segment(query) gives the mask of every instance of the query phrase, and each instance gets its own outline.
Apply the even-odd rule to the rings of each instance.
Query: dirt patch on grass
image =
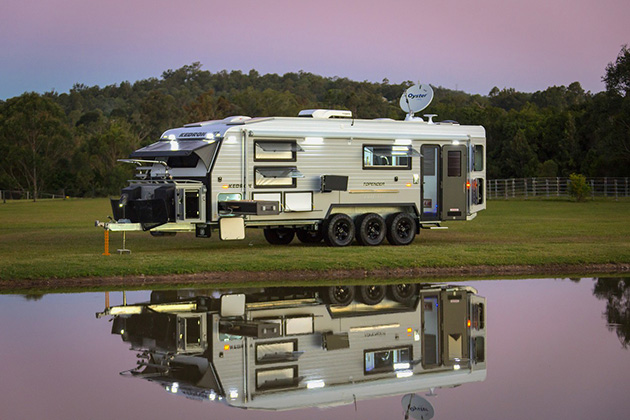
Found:
[[[247,271],[219,272],[205,272],[190,274],[152,275],[141,275],[53,279],[29,279],[7,280],[0,282],[0,292],[27,292],[31,290],[48,291],[76,289],[105,288],[119,289],[128,288],[150,288],[154,286],[211,286],[216,284],[253,285],[279,285],[287,283],[313,282],[319,284],[332,284],[344,281],[351,283],[361,283],[366,280],[377,279],[381,282],[394,279],[435,280],[442,278],[457,280],[526,276],[537,277],[572,277],[617,275],[626,273],[630,274],[630,263],[612,263],[608,264],[561,264],[539,265],[471,266],[424,268],[401,268],[362,270],[335,270],[313,271],[309,270],[253,272]]]

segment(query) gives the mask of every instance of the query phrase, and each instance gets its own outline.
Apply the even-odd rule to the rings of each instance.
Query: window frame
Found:
[[[410,145],[403,145],[381,144],[362,144],[362,169],[367,170],[412,170],[412,158],[414,154],[414,148]],[[408,150],[407,155],[400,156],[408,159],[406,165],[385,165],[367,164],[366,159],[366,148],[372,148],[371,152],[374,157],[374,148],[389,149],[389,157],[393,156],[393,147],[407,148]]]
[[[408,361],[399,361],[396,363],[407,363],[411,364],[413,360],[413,348],[410,344],[409,346],[405,346],[389,347],[374,349],[364,350],[363,363],[363,368],[364,375],[368,375],[388,373],[392,373],[396,372],[395,365],[394,361],[392,360],[391,366],[375,367],[369,371],[367,369],[367,355],[371,353],[384,352],[393,352],[401,350],[408,350]]]
[[[484,151],[484,145],[478,144],[474,144],[473,147],[473,171],[475,171],[479,172],[484,171],[485,166]],[[478,161],[480,161],[480,165],[478,168]],[[479,155],[480,159],[476,159]],[[480,151],[478,154],[478,149],[480,149]]]
[[[297,140],[280,140],[267,139],[263,140],[254,140],[253,145],[254,149],[253,152],[254,162],[297,162],[297,152],[301,152],[304,151],[298,144]],[[274,151],[265,151],[263,147],[258,145],[263,144],[286,144],[291,145],[290,150],[284,150],[280,152],[285,153],[291,152],[291,156],[290,158],[278,156],[279,157],[259,157],[257,152],[259,148],[264,152],[268,154],[274,153]]]
[[[267,188],[271,189],[286,188],[297,188],[297,177],[304,177],[299,171],[296,166],[256,166],[253,168],[254,182],[254,188]],[[266,169],[272,170],[277,169],[286,169],[290,172],[296,172],[303,176],[296,177],[292,176],[288,177],[265,177],[261,171],[263,171]],[[258,184],[258,180],[257,173],[264,178],[282,179],[287,178],[291,178],[291,183],[282,184],[276,183],[265,185]]]

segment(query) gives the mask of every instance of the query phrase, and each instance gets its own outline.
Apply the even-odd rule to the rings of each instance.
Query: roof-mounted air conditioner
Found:
[[[322,119],[341,118],[352,118],[352,112],[348,110],[340,110],[318,109],[311,109],[307,110],[303,110],[299,112],[299,117],[306,117]]]

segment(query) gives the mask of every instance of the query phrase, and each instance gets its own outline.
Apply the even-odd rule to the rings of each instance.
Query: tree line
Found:
[[[211,73],[202,69],[199,62],[173,70],[166,70],[160,77],[99,87],[75,84],[69,92],[26,93],[0,102],[0,190],[32,191],[35,196],[43,191],[62,191],[71,196],[101,196],[117,193],[133,175],[133,167],[116,162],[134,150],[157,140],[166,129],[192,122],[224,118],[231,115],[266,116],[296,116],[299,110],[313,108],[348,109],[358,118],[405,118],[398,105],[401,93],[413,83],[392,84],[386,78],[380,83],[360,82],[338,77],[329,78],[306,72],[261,75],[255,70]],[[487,132],[487,169],[489,178],[569,176],[573,172],[589,176],[630,176],[630,51],[624,45],[616,59],[604,69],[605,91],[598,93],[585,92],[578,81],[566,86],[555,86],[533,93],[520,92],[510,88],[493,88],[488,95],[474,95],[434,86],[435,98],[424,112],[438,114],[437,120],[455,120],[462,124],[483,125]]]

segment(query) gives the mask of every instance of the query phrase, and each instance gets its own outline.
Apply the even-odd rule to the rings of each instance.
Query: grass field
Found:
[[[110,212],[108,199],[69,199],[71,200],[11,201],[0,205],[0,280],[102,276],[171,274],[210,271],[221,272],[236,271],[363,269],[414,267],[443,267],[474,266],[630,263],[630,201],[594,201],[583,203],[561,201],[490,201],[487,209],[471,222],[450,222],[446,231],[423,230],[410,247],[383,245],[374,248],[355,245],[343,248],[330,248],[323,245],[303,245],[296,240],[288,246],[272,246],[267,244],[260,230],[249,230],[245,241],[222,242],[215,236],[210,239],[198,239],[192,234],[179,234],[174,237],[155,238],[146,233],[127,233],[127,248],[132,250],[131,255],[118,255],[115,250],[122,245],[122,233],[111,234],[111,256],[103,256],[103,229],[94,227],[94,219],[104,220]]]

